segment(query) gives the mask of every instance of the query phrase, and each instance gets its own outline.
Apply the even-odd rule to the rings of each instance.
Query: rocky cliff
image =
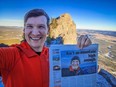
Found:
[[[116,78],[111,74],[109,72],[103,69],[102,69],[99,71],[99,75],[103,76],[109,85],[109,86],[107,85],[107,86],[105,86],[106,85],[106,83],[103,83],[103,81],[100,82],[105,85],[103,87],[116,87]],[[100,80],[100,79],[99,79]],[[111,85],[111,86],[110,86]]]
[[[53,39],[55,39],[59,37],[62,37],[62,40],[63,44],[76,44],[77,40],[76,42],[77,34],[76,29],[76,25],[69,14],[65,13],[66,14],[63,14],[60,16],[56,18],[52,18],[51,21],[50,26],[50,30],[49,37]]]

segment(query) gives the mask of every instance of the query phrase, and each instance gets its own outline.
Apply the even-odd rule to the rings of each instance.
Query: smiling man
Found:
[[[49,17],[44,10],[40,9],[34,9],[27,12],[27,13],[24,18],[24,31],[23,29],[24,35],[24,41],[17,45],[13,45],[9,47],[5,48],[0,48],[0,72],[2,76],[4,85],[6,87],[49,87],[49,52],[48,48],[44,46],[45,41],[49,30]],[[91,44],[91,40],[86,36],[84,35],[80,37],[78,41],[78,47],[82,48],[87,46]]]
[[[72,76],[80,75],[84,74],[84,73],[80,67],[80,58],[77,56],[73,56],[75,57],[72,57],[69,68],[63,68],[62,71],[62,75],[63,77]]]
[[[83,74],[83,72],[80,67],[79,64],[80,64],[80,60],[78,56],[74,56],[71,60],[71,66],[69,68],[70,74],[71,76],[75,75],[79,75]]]
[[[25,38],[28,43],[32,48],[34,50],[37,52],[41,52],[45,41],[46,40],[46,36],[48,32],[48,30],[47,21],[45,16],[40,16],[38,17],[33,17],[29,18],[25,24],[24,32],[25,34]]]
[[[49,23],[49,18],[47,14],[43,11],[42,10],[43,13],[40,12],[40,14],[38,9],[37,9],[31,11],[25,15],[24,24],[24,32],[25,38],[28,43],[32,48],[34,50],[37,52],[41,52],[44,45],[44,43],[46,39],[47,33],[48,35]],[[38,12],[37,14],[36,12],[37,10]],[[35,14],[34,12],[35,11]]]

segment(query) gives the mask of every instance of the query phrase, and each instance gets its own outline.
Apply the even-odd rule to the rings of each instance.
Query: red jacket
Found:
[[[19,45],[18,45],[11,47],[4,48],[0,48],[0,70],[3,80],[3,84],[4,82],[5,87],[49,87],[49,62],[48,57],[49,57],[48,53],[48,48],[44,47],[40,55],[36,54],[30,47],[27,43],[28,42],[23,42]]]

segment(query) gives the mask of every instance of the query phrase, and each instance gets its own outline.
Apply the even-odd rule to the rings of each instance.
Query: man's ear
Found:
[[[47,38],[49,35],[49,30],[47,33]]]
[[[48,28],[47,35],[49,35],[50,30],[49,26]]]

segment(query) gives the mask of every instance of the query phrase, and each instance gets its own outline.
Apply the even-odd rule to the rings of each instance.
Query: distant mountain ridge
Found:
[[[90,33],[96,33],[106,35],[112,36],[116,37],[116,31],[111,31],[99,30],[91,30],[83,29],[85,30],[81,29],[77,29],[77,33],[79,31],[86,31]]]

